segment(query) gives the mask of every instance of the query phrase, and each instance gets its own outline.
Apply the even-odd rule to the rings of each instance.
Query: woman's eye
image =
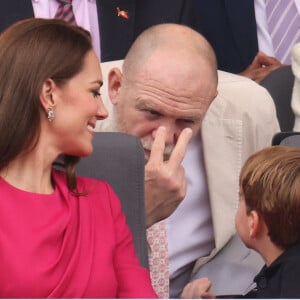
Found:
[[[98,90],[93,90],[95,91],[92,91],[93,96],[96,98],[102,95],[100,93]]]

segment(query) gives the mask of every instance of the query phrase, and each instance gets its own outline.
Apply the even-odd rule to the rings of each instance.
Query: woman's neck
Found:
[[[40,159],[37,159],[37,155],[28,155],[19,157],[11,162],[4,168],[0,171],[0,175],[5,181],[19,189],[24,190],[29,192],[45,194],[51,194],[54,190],[51,178],[52,163],[51,161],[47,162]]]

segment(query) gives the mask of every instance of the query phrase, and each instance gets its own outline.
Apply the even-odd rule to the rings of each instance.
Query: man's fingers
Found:
[[[159,163],[163,162],[165,145],[166,137],[166,128],[162,126],[160,126],[157,130],[155,137],[155,138],[152,145],[151,150],[150,156],[148,162],[154,163],[155,162]]]
[[[187,147],[192,137],[192,130],[189,128],[185,128],[181,133],[173,150],[171,154],[170,158],[168,162],[169,166],[176,168],[181,164],[186,152]]]
[[[259,83],[267,76],[273,71],[281,67],[280,65],[274,65],[270,66],[267,66],[263,68],[260,68],[256,70],[252,73],[251,79]]]
[[[181,133],[169,159],[168,163],[170,167],[177,168],[181,163],[185,155],[188,143],[190,142],[192,135],[192,130],[189,128],[185,128]],[[164,155],[166,136],[166,128],[162,126],[158,128],[152,145],[151,152],[148,162],[152,164],[161,163],[164,161]]]

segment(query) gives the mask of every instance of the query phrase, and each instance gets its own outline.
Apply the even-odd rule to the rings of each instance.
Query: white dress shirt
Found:
[[[91,33],[92,39],[93,47],[100,61],[101,56],[100,37],[100,33],[98,21],[97,8],[96,0],[73,0],[73,9],[77,25],[81,26],[87,30]],[[32,0],[33,9],[35,17],[44,18],[53,18],[56,12],[59,5],[56,0]]]
[[[209,201],[208,189],[202,152],[202,147],[199,135],[197,135],[191,142],[188,147],[185,157],[182,163],[185,169],[187,181],[187,192],[186,196],[182,202],[172,215],[167,220],[167,231],[170,268],[170,279],[181,275],[181,273],[190,272],[193,267],[192,265],[198,258],[209,255],[214,247],[214,236],[210,206]]]

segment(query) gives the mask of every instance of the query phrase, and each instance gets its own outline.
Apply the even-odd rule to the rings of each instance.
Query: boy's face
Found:
[[[244,196],[241,192],[240,195],[239,205],[236,213],[235,220],[235,224],[236,230],[239,236],[244,243],[247,247],[250,247],[249,242],[250,242],[249,229],[248,218],[246,206]]]

